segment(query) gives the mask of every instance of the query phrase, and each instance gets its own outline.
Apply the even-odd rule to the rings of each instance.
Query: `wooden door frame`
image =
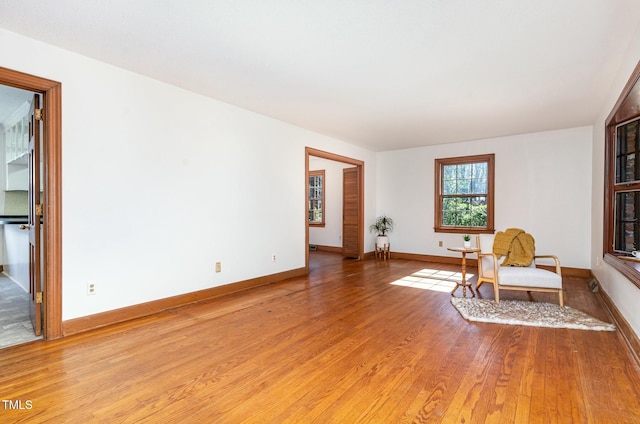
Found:
[[[312,156],[348,164],[358,167],[359,173],[359,179],[358,183],[359,193],[358,205],[359,213],[359,232],[358,236],[359,244],[359,257],[364,259],[364,163],[363,161],[339,155],[316,149],[306,146],[305,151],[305,185],[305,226],[306,230],[305,235],[305,267],[308,274],[309,268],[309,237],[308,206],[308,187],[307,189],[309,174],[309,157]]]
[[[62,325],[62,199],[61,168],[62,164],[61,155],[62,128],[61,117],[62,110],[61,95],[61,83],[47,79],[0,67],[0,84],[22,89],[41,94],[43,98],[42,106],[43,110],[43,146],[42,157],[44,168],[42,179],[44,187],[44,196],[42,200],[44,207],[42,247],[44,251],[43,286],[44,293],[43,304],[43,336],[46,341],[63,337]]]

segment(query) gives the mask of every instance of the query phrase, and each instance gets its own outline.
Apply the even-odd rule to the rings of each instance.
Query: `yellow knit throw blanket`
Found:
[[[506,256],[501,266],[519,266],[526,267],[532,264],[535,253],[535,242],[533,237],[522,229],[514,228],[510,228],[503,232],[497,232],[494,238],[493,253],[499,256]]]

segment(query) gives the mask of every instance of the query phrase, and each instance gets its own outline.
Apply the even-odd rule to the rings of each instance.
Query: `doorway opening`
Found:
[[[317,158],[342,164],[342,183],[343,193],[342,218],[340,234],[341,245],[340,249],[343,256],[362,260],[364,256],[364,162],[359,160],[307,147],[305,157],[305,181],[309,182],[310,162]],[[309,272],[309,263],[310,231],[308,210],[309,206],[309,194],[308,185],[305,183],[305,212],[306,237],[305,248],[306,271]]]
[[[51,80],[0,67],[0,85],[35,93],[41,102],[36,120],[40,122],[42,146],[40,166],[31,164],[29,174],[37,169],[42,177],[41,184],[42,198],[38,199],[41,190],[34,190],[30,181],[28,186],[29,208],[29,216],[42,217],[34,224],[25,225],[25,229],[29,229],[29,240],[36,231],[41,238],[39,258],[43,259],[37,268],[41,277],[38,282],[38,288],[30,294],[30,304],[41,314],[37,322],[41,324],[43,338],[48,340],[62,337],[62,310],[61,233],[61,94],[61,83]],[[31,129],[35,127],[32,121],[29,127],[30,150],[34,136]],[[31,260],[29,275],[34,275]],[[33,316],[38,315],[32,310]],[[36,204],[30,205],[36,199]]]
[[[0,347],[24,343],[41,338],[41,315],[35,316],[35,312],[40,312],[33,307],[34,317],[30,317],[32,311],[30,295],[33,291],[31,286],[37,279],[37,275],[31,276],[29,252],[30,226],[28,222],[30,178],[30,141],[32,126],[30,111],[36,100],[40,104],[41,96],[37,93],[0,84],[0,299],[0,321],[4,330],[0,334]]]

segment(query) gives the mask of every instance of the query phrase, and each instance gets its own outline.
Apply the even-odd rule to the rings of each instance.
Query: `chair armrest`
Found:
[[[492,258],[493,270],[493,277],[496,282],[498,278],[498,269],[499,267],[498,258],[496,254],[491,252],[492,253],[483,253],[479,252],[477,253],[478,257],[478,266],[480,273],[482,269],[482,258],[485,257],[490,257]]]
[[[498,262],[498,258],[496,254],[494,253],[482,253],[478,252],[478,260],[479,260],[483,257],[492,257],[494,264],[497,264]]]
[[[534,255],[534,260],[539,258],[542,259],[553,259],[555,263],[555,268],[556,268],[555,272],[559,275],[561,275],[561,268],[559,260],[557,256],[553,255],[536,255],[535,257]]]

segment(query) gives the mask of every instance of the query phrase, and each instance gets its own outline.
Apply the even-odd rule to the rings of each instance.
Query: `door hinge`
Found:
[[[41,204],[36,204],[35,210],[35,214],[41,216],[43,215],[43,204],[39,203]]]
[[[35,301],[38,305],[39,304],[43,303],[43,292],[39,291],[41,292],[36,292]]]
[[[43,119],[43,109],[41,108],[37,108],[39,109],[34,109],[34,119],[40,121],[44,120]]]

